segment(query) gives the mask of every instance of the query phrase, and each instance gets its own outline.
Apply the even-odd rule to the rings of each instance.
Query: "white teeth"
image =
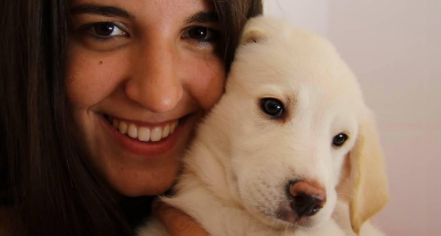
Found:
[[[110,117],[109,120],[110,123],[123,134],[127,135],[132,138],[140,141],[147,142],[149,141],[156,142],[167,137],[174,132],[178,124],[178,120],[170,124],[167,124],[162,127],[158,126],[151,129],[147,127],[139,127],[134,124],[124,122]]]
[[[150,140],[150,129],[148,128],[143,128],[145,127],[138,129],[138,140],[146,142]]]
[[[151,141],[155,142],[161,140],[162,136],[162,129],[159,127],[155,127],[151,132]]]
[[[119,124],[119,130],[122,134],[126,134],[127,133],[127,129],[128,127],[127,123],[121,121]]]
[[[171,126],[167,125],[163,128],[162,133],[162,138],[164,138],[168,136],[169,135],[170,127]]]
[[[130,124],[128,128],[128,135],[132,138],[137,138],[138,134],[138,132],[137,128],[134,124]]]
[[[171,124],[170,129],[170,133],[174,133],[175,129],[178,124],[178,119],[177,121]]]

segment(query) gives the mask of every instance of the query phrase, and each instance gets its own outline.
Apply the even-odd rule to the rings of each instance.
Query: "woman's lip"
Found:
[[[186,123],[188,116],[179,119],[179,124],[176,128],[175,131],[166,138],[161,140],[157,142],[143,142],[136,139],[131,138],[126,135],[120,133],[119,130],[112,126],[103,114],[100,117],[101,123],[105,126],[108,131],[110,136],[126,150],[134,154],[143,156],[144,157],[154,157],[168,152],[172,150],[176,145],[182,133]]]

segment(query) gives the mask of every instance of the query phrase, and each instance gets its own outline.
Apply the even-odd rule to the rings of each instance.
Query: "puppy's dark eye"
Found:
[[[346,134],[342,133],[339,134],[335,136],[334,136],[332,144],[334,145],[332,146],[338,147],[342,146],[348,139],[348,136]]]
[[[283,103],[276,99],[272,98],[265,98],[261,100],[260,104],[262,111],[271,116],[277,118],[281,117],[284,113],[284,108]]]

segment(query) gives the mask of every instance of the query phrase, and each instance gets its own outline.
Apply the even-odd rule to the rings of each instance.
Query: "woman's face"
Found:
[[[120,194],[128,196],[151,195],[163,192],[171,186],[179,170],[181,157],[191,137],[191,133],[202,113],[214,105],[222,93],[225,74],[223,64],[216,52],[218,25],[212,6],[204,0],[74,0],[70,6],[73,20],[71,34],[69,39],[66,81],[69,102],[73,115],[76,134],[91,159],[92,165],[105,180]]]

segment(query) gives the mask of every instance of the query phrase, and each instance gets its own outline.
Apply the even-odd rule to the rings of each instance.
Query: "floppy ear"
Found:
[[[351,170],[350,175],[351,194],[352,198],[350,202],[350,214],[352,227],[355,233],[358,235],[362,224],[382,209],[389,199],[388,190],[387,177],[385,171],[385,164],[382,150],[379,143],[379,139],[374,120],[370,114],[368,120],[360,125],[359,132],[355,146],[350,153]]]

